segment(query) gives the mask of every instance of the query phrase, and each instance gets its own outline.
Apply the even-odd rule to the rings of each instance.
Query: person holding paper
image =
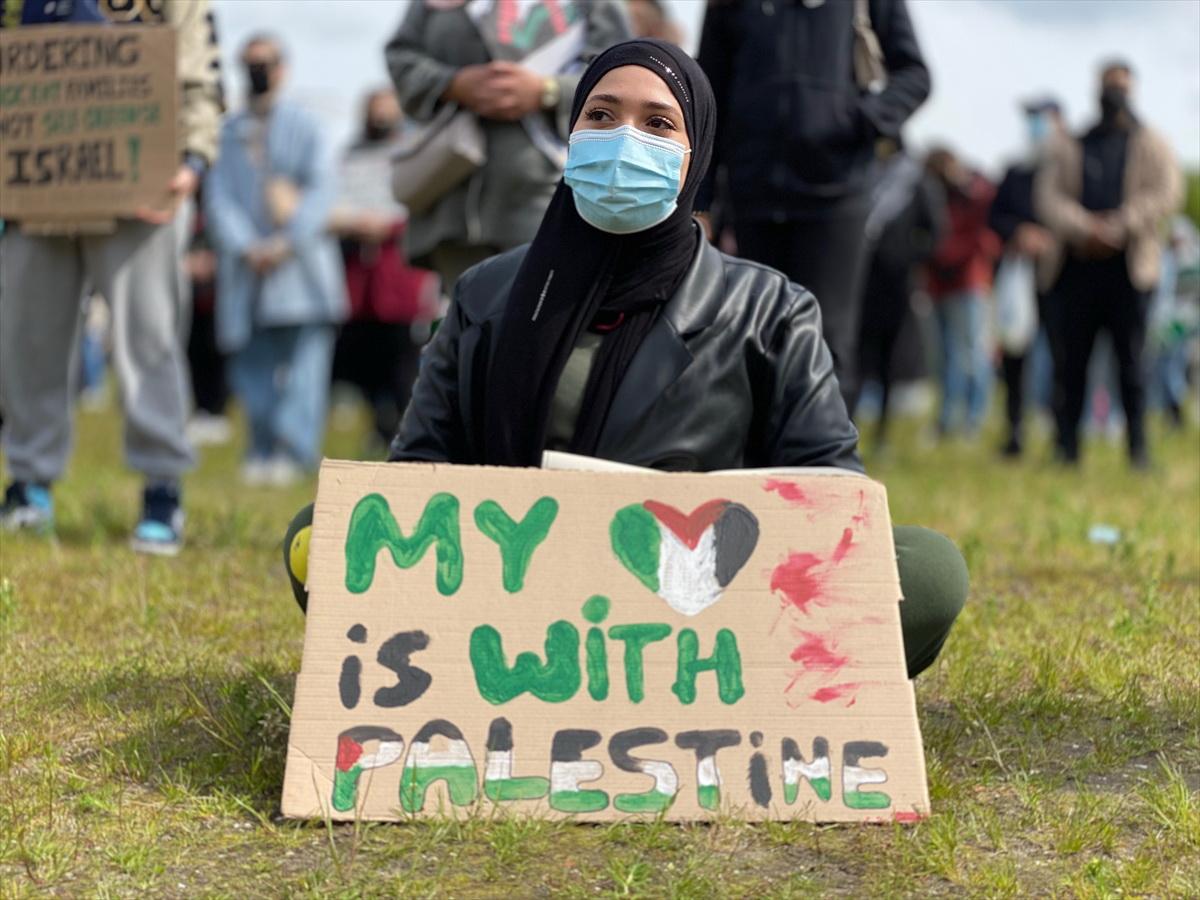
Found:
[[[414,123],[427,123],[450,103],[475,114],[484,132],[487,159],[480,168],[410,220],[407,251],[414,265],[438,271],[447,293],[463,270],[496,253],[531,240],[561,173],[572,97],[583,63],[606,47],[629,36],[628,20],[617,0],[414,0],[386,50],[386,60],[404,111]]]
[[[1080,137],[1054,141],[1034,181],[1034,207],[1040,221],[1059,239],[1060,251],[1050,255],[1049,280],[1061,309],[1058,318],[1064,398],[1058,425],[1056,455],[1066,466],[1080,464],[1080,433],[1086,394],[1088,366],[1099,331],[1109,332],[1116,357],[1130,463],[1134,469],[1149,469],[1150,457],[1145,426],[1145,362],[1143,358],[1149,298],[1158,281],[1162,246],[1160,228],[1182,199],[1182,177],[1167,141],[1136,114],[1133,102],[1134,76],[1129,63],[1114,60],[1101,69],[1099,88],[1099,121]]]
[[[856,431],[846,412],[813,295],[771,268],[724,255],[706,241],[692,214],[697,189],[711,160],[716,108],[705,74],[684,52],[659,40],[636,40],[619,44],[597,57],[580,81],[571,111],[572,132],[566,170],[533,242],[469,269],[459,281],[448,317],[427,349],[411,402],[391,447],[390,460],[537,467],[548,448],[662,470],[691,471],[772,467],[836,467],[861,472]],[[961,555],[947,539],[924,528],[895,529],[904,602],[901,609],[910,676],[931,665],[966,597],[968,576]],[[303,512],[285,540],[285,555],[299,600],[302,596]]]
[[[227,119],[221,132],[221,158],[209,177],[205,196],[210,232],[218,254],[217,339],[220,349],[229,355],[229,377],[246,411],[251,438],[241,477],[249,485],[282,485],[295,481],[318,463],[323,438],[336,329],[348,312],[341,254],[327,224],[337,196],[336,162],[316,118],[297,105],[279,97],[287,74],[282,47],[275,38],[259,34],[246,42],[242,55],[249,91],[247,107]]]
[[[181,261],[190,230],[191,198],[215,155],[222,102],[218,50],[208,0],[170,0],[121,8],[91,0],[54,3],[11,4],[0,25],[16,20],[20,28],[111,22],[116,29],[173,26],[177,32],[177,78],[180,92],[181,164],[167,186],[171,202],[162,209],[140,208],[135,217],[118,219],[111,231],[91,233],[65,209],[59,222],[8,222],[0,244],[0,402],[4,412],[3,447],[12,479],[0,510],[0,526],[54,532],[53,483],[63,475],[70,452],[72,391],[69,368],[76,351],[84,284],[103,294],[113,312],[113,365],[121,385],[127,463],[144,477],[143,510],[131,540],[134,550],[162,555],[177,554],[183,541],[181,478],[194,462],[185,433],[191,395],[183,340],[190,303]]]
[[[988,216],[988,226],[1004,244],[1004,254],[998,266],[1013,265],[1022,260],[1035,266],[1056,252],[1054,235],[1039,222],[1033,207],[1033,186],[1039,164],[1051,143],[1068,137],[1059,104],[1054,99],[1041,99],[1023,105],[1029,144],[1027,157],[1006,169],[993,200]],[[1006,391],[1006,413],[1010,435],[1001,452],[1005,457],[1020,457],[1023,447],[1022,439],[1026,361],[1031,354],[1031,347],[1002,349],[1001,364]],[[1062,355],[1055,352],[1059,329],[1048,325],[1057,307],[1046,291],[1038,291],[1036,299],[1039,318],[1048,335],[1054,334],[1055,343],[1050,344],[1051,360],[1057,360]],[[1061,406],[1061,364],[1051,363],[1054,370],[1050,409],[1057,415]]]

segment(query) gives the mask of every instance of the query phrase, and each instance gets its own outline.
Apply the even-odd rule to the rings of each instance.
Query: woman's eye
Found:
[[[653,116],[647,123],[650,128],[657,130],[675,131],[675,127],[671,121],[661,116]]]
[[[592,109],[585,114],[585,118],[590,121],[603,121],[607,115],[607,111],[600,109]]]

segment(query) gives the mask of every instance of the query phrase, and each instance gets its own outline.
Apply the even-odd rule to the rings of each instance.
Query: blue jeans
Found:
[[[941,376],[943,397],[938,424],[944,434],[956,428],[961,407],[962,424],[969,433],[980,427],[987,411],[992,375],[986,340],[986,313],[984,296],[979,292],[966,291],[947,296],[934,304],[941,342]]]
[[[230,381],[245,409],[250,427],[249,457],[263,459],[282,452],[306,468],[314,468],[319,462],[327,412],[333,348],[337,329],[333,325],[317,324],[256,329],[247,344],[233,355],[230,361]]]

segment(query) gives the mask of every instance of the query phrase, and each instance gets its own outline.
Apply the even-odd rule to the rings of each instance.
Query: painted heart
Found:
[[[660,596],[671,608],[684,615],[695,615],[719,600],[723,591],[749,559],[757,543],[759,530],[757,518],[744,505],[717,498],[705,503],[688,514],[666,504],[650,500],[624,507],[617,512],[610,526],[610,537],[614,552],[623,565],[648,588]]]

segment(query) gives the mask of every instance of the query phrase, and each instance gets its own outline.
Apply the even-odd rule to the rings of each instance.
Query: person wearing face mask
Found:
[[[389,186],[391,159],[403,119],[394,90],[388,87],[372,91],[365,100],[361,137],[344,153],[339,173],[340,191],[329,226],[340,241],[351,315],[339,332],[334,354],[333,380],[355,386],[371,408],[375,427],[375,452],[381,454],[394,434],[416,375],[420,351],[420,325],[437,314],[438,279],[430,272],[408,266],[401,246],[409,212],[394,200]]]
[[[409,256],[418,265],[437,271],[448,293],[463,270],[492,255],[531,240],[562,171],[571,95],[585,62],[609,45],[630,36],[628,20],[620,0],[412,0],[398,29],[386,47],[386,61],[403,108],[413,122],[425,124],[450,107],[472,112],[482,132],[486,159],[480,167],[412,217],[406,239]]]
[[[1059,104],[1049,98],[1029,102],[1023,106],[1028,146],[1027,156],[1007,169],[997,189],[988,217],[989,228],[1003,241],[1005,256],[1031,260],[1042,267],[1055,248],[1055,236],[1037,220],[1033,203],[1034,177],[1050,143],[1066,136]],[[1010,433],[1001,451],[1005,457],[1019,457],[1023,448],[1024,388],[1025,364],[1029,351],[1023,352],[1003,351],[1002,368],[1006,391],[1006,413]],[[1056,351],[1060,329],[1049,327],[1054,305],[1045,291],[1038,291],[1038,317],[1056,342],[1050,348],[1052,362],[1061,357]],[[1056,415],[1062,404],[1060,381],[1056,374],[1050,403]],[[1056,364],[1051,367],[1057,372],[1062,367]]]
[[[285,484],[317,465],[323,437],[336,326],[346,315],[346,292],[340,253],[327,227],[336,194],[336,168],[316,118],[279,96],[287,71],[280,42],[261,34],[247,41],[241,54],[247,86],[246,107],[226,120],[221,133],[221,157],[206,185],[205,201],[210,232],[218,255],[217,338],[219,348],[228,355],[230,383],[246,411],[251,439],[242,474],[246,484]]]
[[[1133,74],[1129,64],[1117,61],[1102,67],[1099,97],[1100,121],[1077,140],[1054,141],[1035,182],[1035,212],[1063,245],[1062,251],[1051,253],[1042,286],[1052,286],[1062,310],[1059,320],[1064,403],[1058,425],[1057,454],[1064,463],[1076,465],[1080,458],[1079,432],[1086,391],[1088,362],[1099,330],[1110,333],[1116,355],[1121,399],[1125,412],[1130,463],[1137,469],[1150,466],[1144,423],[1144,393],[1143,350],[1149,297],[1158,280],[1161,250],[1158,228],[1181,202],[1181,174],[1165,139],[1136,116],[1131,103]]]
[[[688,54],[660,40],[636,40],[615,45],[597,57],[583,75],[573,100],[568,164],[532,243],[483,262],[459,278],[452,307],[427,350],[410,404],[391,447],[390,460],[537,467],[549,448],[668,471],[791,466],[833,466],[861,473],[856,431],[846,414],[813,295],[771,268],[725,255],[706,241],[692,213],[696,193],[712,157],[716,107],[706,76]],[[962,557],[947,539],[923,528],[896,528],[901,582],[906,600],[901,609],[910,676],[933,663],[966,596],[967,576]],[[284,555],[298,601],[303,605],[304,534],[312,509],[297,517],[287,535]]]

